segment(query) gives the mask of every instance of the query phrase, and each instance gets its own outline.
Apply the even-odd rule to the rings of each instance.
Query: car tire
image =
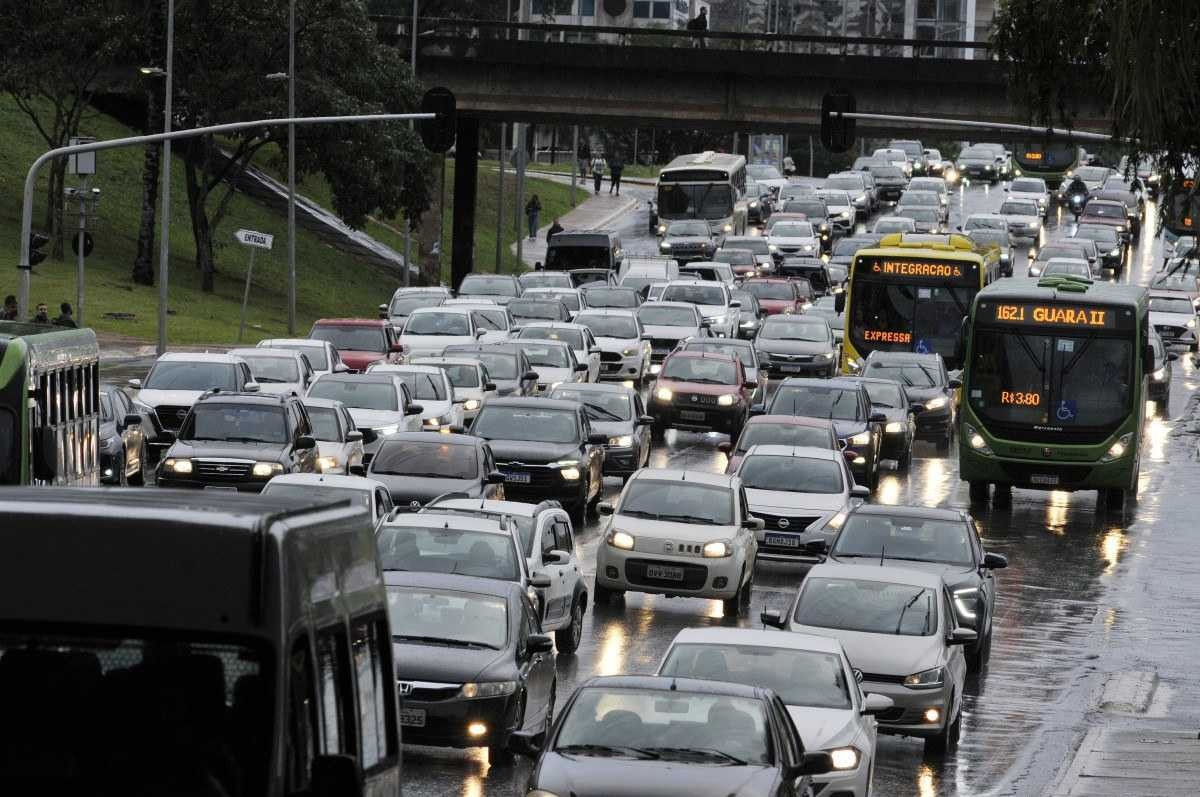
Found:
[[[749,613],[753,583],[753,572],[751,568],[750,575],[741,586],[735,595],[730,598],[723,600],[723,610],[726,617],[742,617]]]
[[[954,750],[957,746],[961,724],[961,710],[954,717],[952,721],[945,726],[939,734],[925,739],[924,749],[926,754],[937,757],[941,757]],[[952,710],[954,706],[955,696],[952,694],[947,707]]]
[[[147,447],[144,442],[141,445],[139,453],[139,470],[134,476],[128,477],[128,484],[135,486],[144,486],[148,480],[148,454]]]
[[[1169,418],[1169,392],[1161,402],[1156,402],[1156,407],[1157,415],[1161,418]]]
[[[123,451],[117,473],[116,486],[125,487],[129,485],[127,474],[127,456]]]
[[[571,606],[570,622],[565,626],[555,631],[555,644],[559,654],[573,654],[577,649],[580,643],[582,635],[582,625],[584,609],[581,597],[576,597]]]
[[[593,585],[593,607],[608,606],[616,599],[624,597],[624,590],[615,590],[604,587],[596,580]]]
[[[898,461],[898,470],[905,473],[909,472],[911,468],[912,458],[912,444],[911,440],[907,447]]]
[[[984,481],[973,481],[969,483],[969,495],[971,503],[976,504],[985,504],[989,499],[989,483]]]

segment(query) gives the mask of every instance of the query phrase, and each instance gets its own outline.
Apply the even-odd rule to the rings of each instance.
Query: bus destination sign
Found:
[[[922,282],[943,283],[948,282],[973,283],[978,281],[978,265],[968,260],[946,259],[915,259],[887,257],[863,257],[856,262],[854,269],[856,274],[877,279],[911,282]]]
[[[987,317],[994,322],[1029,326],[1050,326],[1064,328],[1089,329],[1115,329],[1117,325],[1116,312],[1114,308],[1104,307],[1032,303],[1006,303],[1002,302],[981,306]]]

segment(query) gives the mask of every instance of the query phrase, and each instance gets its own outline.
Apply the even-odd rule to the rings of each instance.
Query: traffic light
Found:
[[[423,97],[420,109],[422,113],[433,113],[437,116],[432,119],[423,119],[418,121],[418,130],[425,147],[430,151],[436,153],[445,153],[454,145],[456,130],[456,99],[451,91],[443,87],[435,87],[428,90]]]
[[[822,101],[821,118],[821,141],[825,148],[831,152],[840,153],[848,151],[853,145],[856,137],[856,119],[835,116],[835,112],[853,112],[857,109],[854,96],[844,90],[825,94]]]
[[[30,235],[29,256],[29,265],[31,266],[39,264],[46,259],[47,253],[40,251],[41,248],[50,242],[50,237],[33,231]]]

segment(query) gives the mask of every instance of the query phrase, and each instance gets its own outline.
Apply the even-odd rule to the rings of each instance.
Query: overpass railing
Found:
[[[504,40],[534,43],[568,43],[631,46],[647,46],[789,53],[874,56],[993,59],[991,43],[986,42],[895,38],[891,37],[854,37],[723,31],[699,31],[644,27],[624,27],[572,24],[525,23],[500,20],[417,17],[418,42],[424,45],[438,43],[454,53],[454,44],[482,40]],[[372,14],[372,18],[385,36],[407,39],[411,34],[411,16]]]

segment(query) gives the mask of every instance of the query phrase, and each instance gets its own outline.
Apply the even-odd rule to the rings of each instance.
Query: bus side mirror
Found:
[[[57,441],[55,430],[50,428],[39,428],[37,431],[33,462],[34,477],[38,480],[52,482],[57,475],[59,462]]]
[[[834,303],[835,307],[835,310],[839,315],[845,311],[846,299],[846,294],[844,292],[836,294]]]

